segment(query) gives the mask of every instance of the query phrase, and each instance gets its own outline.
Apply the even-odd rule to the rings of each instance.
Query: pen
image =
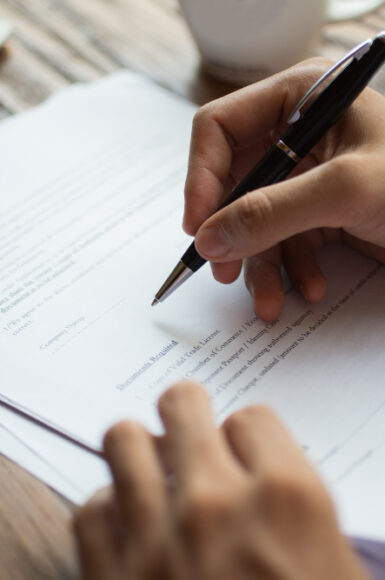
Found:
[[[235,188],[220,209],[228,205],[249,192],[284,180],[304,157],[308,154],[321,138],[358,96],[381,66],[385,60],[385,30],[371,40],[366,40],[350,51],[318,80],[298,103],[288,120],[290,126],[281,137]],[[193,242],[155,296],[152,306],[162,302],[206,262],[198,253]],[[314,94],[316,90],[342,66],[352,60],[326,87],[302,113],[302,108]]]

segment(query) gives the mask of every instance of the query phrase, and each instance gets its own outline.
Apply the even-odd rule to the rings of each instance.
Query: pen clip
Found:
[[[359,60],[369,51],[372,44],[372,40],[368,39],[355,47],[345,55],[327,71],[321,76],[300,100],[291,113],[287,121],[288,124],[293,124],[299,120],[301,116],[301,110],[313,95],[318,88],[337,70],[344,64],[350,60],[353,59]]]

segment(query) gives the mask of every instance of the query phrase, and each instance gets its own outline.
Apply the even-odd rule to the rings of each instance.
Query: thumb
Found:
[[[226,262],[243,258],[257,254],[294,235],[319,227],[346,227],[355,225],[360,211],[364,212],[362,204],[365,197],[362,169],[356,162],[353,154],[338,157],[305,173],[287,180],[249,193],[216,213],[203,223],[196,236],[195,245],[200,255],[206,259],[217,262]]]

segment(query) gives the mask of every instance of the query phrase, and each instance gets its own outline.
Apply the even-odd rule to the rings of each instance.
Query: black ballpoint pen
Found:
[[[368,40],[355,47],[319,79],[300,101],[288,120],[290,126],[277,142],[264,156],[235,188],[220,209],[230,204],[242,196],[253,190],[282,181],[286,178],[297,165],[311,150],[328,130],[359,95],[374,75],[385,61],[385,30],[372,40]],[[198,254],[193,242],[182,257],[180,261],[155,296],[152,306],[164,300],[207,261]],[[351,59],[353,60],[327,86],[302,114],[302,107],[314,93],[317,88],[331,76],[334,72]]]

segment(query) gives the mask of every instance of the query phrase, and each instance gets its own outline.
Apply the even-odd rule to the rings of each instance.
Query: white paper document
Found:
[[[60,469],[56,469],[53,465],[49,463],[32,447],[26,441],[19,438],[15,433],[17,430],[17,425],[13,425],[14,432],[2,426],[0,428],[0,451],[7,455],[11,459],[22,466],[31,473],[58,491],[63,495],[75,502],[83,502],[85,497],[84,494]]]
[[[161,428],[155,407],[158,396],[178,379],[194,377],[206,385],[219,423],[235,410],[249,404],[261,402],[272,406],[287,424],[312,461],[317,465],[338,501],[342,522],[347,533],[385,539],[385,503],[380,490],[384,487],[385,402],[383,340],[385,329],[385,268],[344,247],[327,247],[319,258],[330,285],[326,299],[318,306],[308,305],[292,288],[287,290],[285,311],[277,322],[265,324],[254,316],[251,300],[241,280],[228,287],[216,283],[205,266],[163,304],[150,308],[153,296],[191,241],[181,231],[183,191],[193,106],[133,74],[122,73],[88,87],[75,87],[59,95],[42,107],[1,125],[0,222],[0,347],[2,354],[0,397],[91,446],[99,449],[104,431],[119,419],[134,418],[156,433]],[[79,498],[110,477],[98,459],[84,480],[76,463],[63,470],[55,447],[62,444],[67,450],[63,455],[71,465],[71,444],[46,438],[40,428],[26,427],[26,437],[46,462],[68,477],[79,490]],[[0,422],[23,439],[19,431],[25,421],[0,412]],[[365,488],[371,492],[363,504]]]
[[[58,435],[0,406],[0,451],[74,503],[81,504],[87,501],[97,490],[110,484],[111,478],[109,470],[105,461],[69,442]]]

